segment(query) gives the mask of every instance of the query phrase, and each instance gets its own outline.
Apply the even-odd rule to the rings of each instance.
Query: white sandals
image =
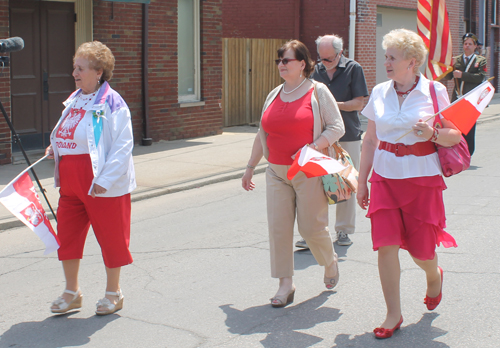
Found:
[[[106,315],[114,313],[119,310],[122,309],[123,305],[123,301],[124,297],[120,288],[117,292],[107,291],[106,290],[105,295],[117,296],[118,300],[116,304],[113,304],[109,299],[105,297],[97,302],[96,305],[97,309],[96,310],[96,315]],[[104,309],[99,310],[99,307],[101,307]]]
[[[73,299],[68,303],[64,300],[62,296],[58,297],[55,301],[52,302],[52,306],[56,306],[59,308],[51,308],[51,312],[60,314],[61,313],[65,313],[73,309],[76,309],[81,308],[82,304],[82,295],[80,290],[79,288],[76,292],[74,291],[69,290],[65,289],[63,293],[67,293],[68,294],[73,295]]]

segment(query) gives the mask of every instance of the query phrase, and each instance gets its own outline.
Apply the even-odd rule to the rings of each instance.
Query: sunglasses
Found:
[[[331,63],[335,61],[339,55],[338,53],[332,60],[324,58],[318,58],[317,62],[318,61],[319,62],[323,61],[329,63]]]
[[[299,59],[282,58],[284,59],[279,58],[281,59],[276,59],[275,61],[276,65],[280,65],[278,64],[283,63],[283,65],[287,65],[290,61],[296,61]]]

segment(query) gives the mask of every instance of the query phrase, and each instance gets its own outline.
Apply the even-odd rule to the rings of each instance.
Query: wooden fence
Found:
[[[282,82],[277,68],[274,62],[277,57],[276,51],[288,40],[280,39],[251,39],[223,38],[223,102],[224,126],[230,126],[259,123],[263,104],[267,95],[271,90]]]

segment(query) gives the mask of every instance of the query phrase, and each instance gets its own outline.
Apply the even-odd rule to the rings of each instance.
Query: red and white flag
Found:
[[[463,134],[467,134],[474,125],[481,114],[491,100],[495,92],[495,88],[487,80],[475,88],[440,112],[443,117],[453,123]]]
[[[329,174],[335,174],[347,168],[340,163],[340,162],[317,151],[312,149],[306,144],[296,155],[293,163],[287,173],[287,179],[292,180],[299,171],[302,171],[306,176],[308,178],[321,176]]]
[[[0,193],[0,201],[5,207],[34,232],[35,232],[45,245],[46,247],[44,254],[49,254],[55,251],[59,248],[59,241],[43,208],[33,185],[33,183],[28,173],[28,168],[19,175],[6,186]]]
[[[449,24],[448,15],[446,8],[445,0],[418,0],[417,17],[417,29],[419,34],[423,40],[429,52],[427,65],[425,70],[425,74],[428,79],[438,81],[448,73],[453,70],[452,63],[452,42]]]

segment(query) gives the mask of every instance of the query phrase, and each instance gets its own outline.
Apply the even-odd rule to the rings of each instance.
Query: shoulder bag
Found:
[[[346,167],[346,169],[338,173],[325,175],[321,177],[323,184],[324,191],[330,205],[344,202],[351,198],[352,194],[357,192],[359,172],[354,167],[351,157],[346,150],[342,148],[338,142],[337,142],[322,150],[325,155],[334,158]],[[316,90],[316,82],[314,85],[314,92],[320,111],[320,117],[323,131],[325,127],[325,124],[321,114],[320,102]]]
[[[435,143],[436,148],[438,153],[443,175],[447,177],[457,174],[469,168],[471,156],[470,155],[467,143],[463,136],[461,134],[461,139],[459,143],[450,147],[446,147]],[[439,113],[439,108],[433,81],[430,81],[430,91],[433,103],[435,113]],[[434,119],[434,127],[439,128],[443,127],[440,119],[440,115],[437,115]]]

